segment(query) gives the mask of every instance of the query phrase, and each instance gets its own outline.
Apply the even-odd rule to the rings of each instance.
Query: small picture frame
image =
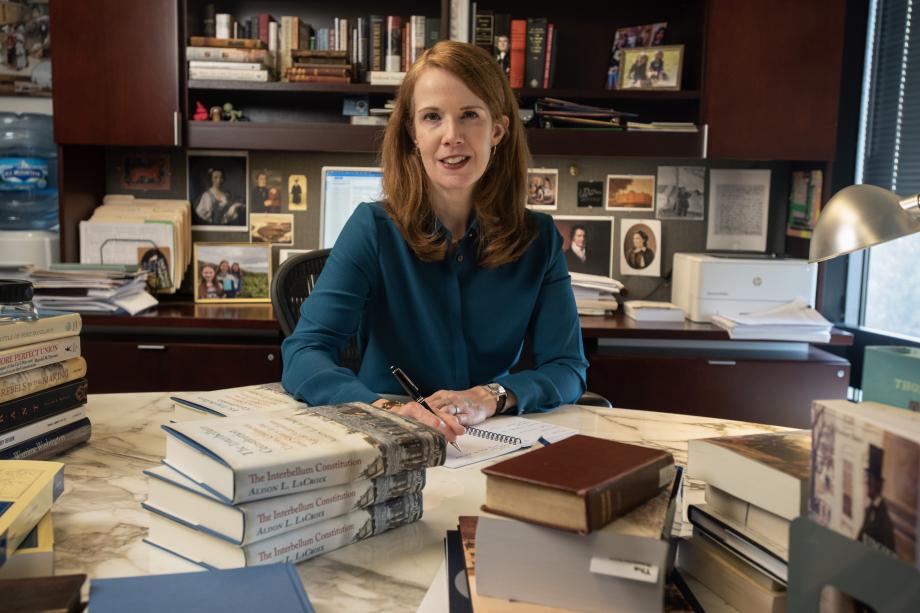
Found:
[[[267,243],[261,244],[239,243],[194,243],[194,294],[196,303],[235,303],[270,302],[271,271],[271,245]]]
[[[252,243],[266,243],[284,245],[293,245],[294,227],[294,214],[266,213],[251,213],[250,218],[250,239]]]
[[[641,47],[623,49],[623,58],[619,67],[619,89],[646,90],[680,90],[684,45],[665,45],[654,47]]]
[[[569,272],[575,272],[612,277],[612,259],[614,239],[614,218],[597,216],[573,216],[559,215],[553,217],[556,227],[563,239],[562,248]]]
[[[605,193],[605,208],[609,211],[650,212],[654,210],[655,185],[655,175],[607,175]]]
[[[210,151],[190,151],[188,155],[188,195],[192,206],[193,218],[192,230],[229,231],[248,231],[248,154],[244,152]]]
[[[138,155],[125,155],[122,160],[121,169],[121,187],[126,190],[143,191],[165,191],[171,189],[171,179],[170,156],[163,154],[142,154]]]
[[[526,195],[526,204],[529,208],[537,210],[558,210],[558,169],[544,168],[529,168],[527,172]]]
[[[645,219],[622,219],[621,223],[620,242],[620,275],[648,276],[661,277],[661,222],[657,220]]]

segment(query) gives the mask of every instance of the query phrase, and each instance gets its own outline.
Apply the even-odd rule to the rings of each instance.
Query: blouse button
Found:
[[[457,258],[457,262],[462,262],[463,260],[463,255],[458,255]]]

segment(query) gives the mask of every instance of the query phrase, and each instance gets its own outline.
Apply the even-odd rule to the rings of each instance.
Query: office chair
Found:
[[[301,306],[314,287],[330,254],[331,249],[320,249],[291,257],[280,266],[273,277],[271,287],[271,298],[274,311],[285,337],[292,333],[299,319]],[[357,373],[360,367],[361,358],[356,339],[352,338],[348,345],[341,351],[339,364]],[[612,408],[610,401],[598,394],[586,391],[576,403],[582,405]]]

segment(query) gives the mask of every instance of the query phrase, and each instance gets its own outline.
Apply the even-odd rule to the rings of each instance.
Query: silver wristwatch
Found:
[[[483,387],[489,391],[495,398],[496,402],[496,407],[495,414],[498,415],[503,413],[507,399],[507,391],[500,383],[494,382],[483,384]]]

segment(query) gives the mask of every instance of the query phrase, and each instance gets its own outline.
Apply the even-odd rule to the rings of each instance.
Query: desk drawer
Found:
[[[276,381],[280,381],[282,369],[280,347],[276,344],[193,343],[174,342],[103,340],[89,338],[82,341],[82,350],[88,364],[88,376],[91,393],[159,391],[183,391],[208,390]]]
[[[812,349],[800,358],[776,359],[734,358],[730,357],[654,356],[646,354],[593,354],[589,356],[588,389],[606,397],[617,407],[706,416],[804,428],[810,428],[810,408],[812,400],[820,398],[846,398],[850,371],[849,362],[820,350]]]

